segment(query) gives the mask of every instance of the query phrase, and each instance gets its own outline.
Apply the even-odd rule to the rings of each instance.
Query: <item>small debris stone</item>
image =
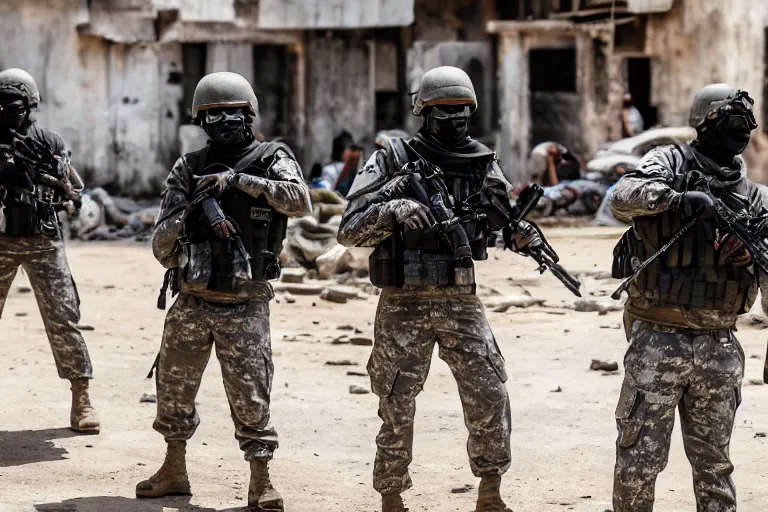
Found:
[[[337,327],[337,330],[348,331],[355,331],[356,329],[353,325],[345,324],[346,325],[341,325]]]
[[[349,389],[350,394],[369,394],[370,392],[368,389],[361,386],[355,385],[351,385],[350,384]]]
[[[291,293],[285,292],[282,297],[284,301],[288,304],[292,304],[296,302],[296,299]]]
[[[95,329],[93,326],[85,324],[77,324],[76,327],[78,329],[81,331],[94,331]]]
[[[353,371],[347,371],[346,375],[349,376],[353,376],[366,377],[369,375],[365,372]]]
[[[18,312],[14,315],[18,317],[23,317],[27,316],[27,313],[25,312]]]
[[[760,379],[749,379],[747,382],[748,385],[757,386],[763,386],[765,383]]]
[[[752,359],[760,359],[761,356],[756,354],[753,354],[749,356],[751,360]]]
[[[556,389],[549,391],[553,393],[558,393],[562,392],[562,389],[559,385]]]
[[[609,362],[598,360],[593,359],[590,366],[590,370],[594,371],[598,371],[613,372],[618,370],[618,362]]]
[[[353,345],[358,346],[371,346],[373,345],[373,341],[371,338],[367,337],[354,337],[350,339],[350,343]]]
[[[474,489],[474,485],[470,484],[465,484],[464,486],[451,489],[451,493],[456,494],[460,494],[467,493]]]
[[[767,436],[765,432],[756,432],[754,436],[756,438],[766,438]]]
[[[349,336],[345,334],[334,338],[331,342],[331,344],[336,345],[345,344],[349,344],[350,340]]]
[[[286,268],[282,269],[281,274],[281,282],[288,283],[303,283],[307,273],[304,268],[299,267],[297,268]]]
[[[325,288],[320,295],[321,299],[336,303],[345,304],[350,299],[359,298],[359,292],[356,288],[347,286],[330,286],[332,287]]]
[[[357,363],[347,359],[343,359],[345,360],[330,360],[325,362],[325,365],[336,366],[357,366]]]
[[[28,293],[32,291],[33,290],[29,287],[25,286],[19,286],[17,289],[18,292],[23,293]]]
[[[141,396],[140,401],[140,403],[156,403],[157,399],[155,394],[145,393]]]
[[[93,445],[89,444],[85,445],[86,448],[93,448]]]

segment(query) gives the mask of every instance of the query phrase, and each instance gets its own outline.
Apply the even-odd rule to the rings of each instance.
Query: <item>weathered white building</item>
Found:
[[[557,140],[588,157],[604,141],[618,138],[621,95],[629,89],[649,123],[684,125],[691,97],[700,86],[713,81],[726,81],[750,91],[758,103],[758,121],[768,122],[765,110],[768,2],[761,0],[470,0],[0,0],[0,68],[23,67],[37,78],[44,99],[38,117],[44,125],[60,132],[72,147],[75,162],[90,184],[133,195],[157,195],[171,164],[184,147],[195,143],[188,111],[196,83],[205,73],[227,70],[241,73],[253,84],[261,105],[260,130],[269,138],[281,137],[293,147],[305,168],[329,160],[332,138],[345,129],[370,150],[376,130],[394,128],[418,129],[420,120],[410,114],[410,96],[425,71],[438,65],[456,65],[468,72],[476,86],[480,108],[471,120],[471,135],[495,147],[512,181],[526,180],[528,150],[541,140]],[[766,138],[759,136],[750,150],[751,160],[760,163]]]
[[[756,113],[760,127],[747,154],[752,166],[752,176],[763,182],[768,181],[768,127],[768,71],[768,2],[761,0],[518,0],[498,4],[497,19],[487,23],[488,31],[498,35],[500,122],[497,151],[508,164],[514,178],[525,180],[527,170],[525,164],[530,147],[545,140],[556,140],[585,155],[590,155],[605,141],[620,136],[620,107],[622,93],[631,92],[647,123],[669,126],[686,125],[691,99],[702,86],[715,82],[725,82],[750,92],[756,102]]]

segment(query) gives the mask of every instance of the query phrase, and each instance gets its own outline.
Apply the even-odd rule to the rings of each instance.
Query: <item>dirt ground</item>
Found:
[[[0,327],[0,511],[137,512],[240,510],[247,495],[247,467],[237,446],[217,362],[213,356],[198,396],[201,425],[188,446],[190,477],[194,494],[193,498],[143,501],[133,499],[134,485],[156,471],[164,456],[164,441],[151,427],[156,405],[138,402],[143,393],[152,391],[152,382],[144,379],[160,343],[164,313],[154,307],[163,272],[146,244],[124,243],[71,244],[70,261],[82,298],[83,323],[95,328],[85,332],[96,372],[91,393],[103,423],[100,436],[77,436],[68,430],[69,383],[58,379],[33,294],[18,289],[26,284],[22,275],[15,281]],[[613,413],[622,377],[588,370],[592,358],[621,362],[626,345],[619,312],[578,312],[566,308],[574,299],[551,275],[537,276],[532,262],[510,253],[492,252],[489,261],[479,264],[479,278],[486,303],[527,290],[534,298],[546,299],[545,305],[487,313],[506,360],[513,417],[513,464],[503,483],[503,494],[514,511],[602,511],[610,507],[615,433]],[[366,377],[346,375],[349,370],[363,371],[371,347],[330,344],[329,338],[345,333],[336,327],[350,323],[371,336],[376,296],[342,305],[300,295],[295,304],[275,303],[271,312],[275,367],[272,416],[282,441],[272,466],[275,484],[284,495],[289,512],[374,512],[380,500],[370,485],[378,424],[376,396],[349,394],[349,385],[370,386]],[[477,480],[471,475],[465,449],[466,435],[455,383],[436,353],[429,381],[419,399],[412,475],[415,487],[404,495],[412,511],[474,511]],[[766,332],[744,325],[738,333],[748,356],[743,401],[738,413],[732,448],[741,512],[763,511],[768,500],[768,466],[765,462],[767,438],[755,435],[768,430],[765,388],[746,382],[761,378]],[[583,278],[585,295],[605,302],[616,283],[595,275],[610,268],[611,251],[620,231],[613,229],[546,230],[568,270],[591,273]],[[668,467],[657,483],[657,511],[694,511],[690,472],[677,428]],[[328,366],[325,361],[351,359],[357,367]],[[475,486],[465,493],[451,492],[466,485]]]

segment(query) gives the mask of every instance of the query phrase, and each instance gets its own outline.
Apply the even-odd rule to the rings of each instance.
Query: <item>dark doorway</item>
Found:
[[[485,117],[492,111],[489,109],[490,103],[485,96],[486,89],[485,84],[485,69],[482,63],[477,59],[472,59],[466,67],[466,71],[472,82],[476,92],[478,105],[483,107],[469,118],[469,132],[473,138],[480,139],[486,136],[486,132],[485,127],[487,126]]]
[[[253,85],[260,107],[260,124],[258,128],[268,140],[290,136],[288,115],[293,79],[288,72],[289,65],[287,48],[283,45],[253,45]]]
[[[531,118],[530,145],[534,147],[541,142],[553,141],[564,145],[572,151],[580,152],[582,139],[581,132],[581,99],[577,91],[577,67],[575,46],[568,47],[531,49],[529,53],[530,114]]]
[[[647,129],[655,125],[658,120],[658,115],[657,108],[651,105],[651,62],[649,58],[642,57],[642,58],[627,58],[628,78],[627,91],[632,95],[633,103],[643,116],[644,124],[644,128]]]
[[[181,106],[179,110],[181,114],[181,124],[192,124],[192,118],[191,107],[195,90],[198,83],[206,73],[207,44],[182,44],[182,75],[181,80],[183,93]]]

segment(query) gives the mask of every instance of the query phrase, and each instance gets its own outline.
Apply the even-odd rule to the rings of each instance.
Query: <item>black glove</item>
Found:
[[[714,216],[714,200],[706,193],[698,191],[689,191],[682,194],[678,208],[687,216],[691,217],[695,216],[703,220],[709,219]]]

